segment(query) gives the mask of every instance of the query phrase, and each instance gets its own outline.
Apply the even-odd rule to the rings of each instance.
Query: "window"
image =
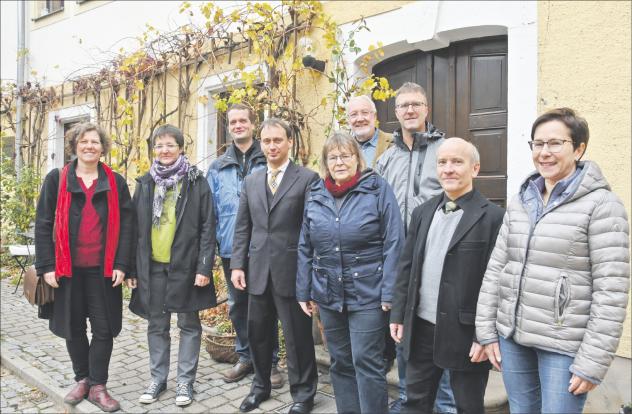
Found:
[[[3,136],[0,142],[1,146],[0,156],[3,163],[7,160],[11,160],[11,163],[14,164],[15,146],[15,138],[12,136]]]
[[[51,14],[64,10],[64,0],[39,0],[37,4],[39,7],[38,14],[37,12],[38,17],[44,17]]]
[[[84,122],[88,122],[90,117],[86,117],[81,119],[77,119],[69,122],[65,122],[63,125],[64,143],[64,165],[73,160],[77,157],[71,153],[73,152],[68,148],[66,140],[66,133],[74,126],[79,123]]]
[[[232,139],[229,133],[227,123],[226,113],[218,111],[217,114],[217,147],[216,145],[217,156],[222,155],[225,151],[227,146],[228,146],[232,143]],[[256,127],[265,119],[265,115],[263,109],[256,114]],[[219,98],[226,98],[231,94],[227,91],[219,94]],[[259,85],[260,88],[264,85]],[[256,135],[255,138],[259,138]],[[257,133],[255,130],[255,135]]]

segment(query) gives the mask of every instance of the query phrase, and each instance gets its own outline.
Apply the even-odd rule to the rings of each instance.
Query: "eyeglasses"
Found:
[[[396,104],[396,109],[399,110],[408,110],[408,108],[412,106],[413,110],[419,110],[422,106],[426,106],[427,108],[427,103],[418,101],[414,101],[416,102],[407,102],[399,104]]]
[[[564,139],[550,139],[547,141],[537,140],[529,141],[528,143],[530,147],[533,152],[539,152],[543,150],[546,145],[549,152],[553,153],[557,153],[561,151],[565,142],[572,142],[572,140]]]
[[[167,149],[168,151],[172,151],[178,148],[178,145],[173,144],[169,144],[165,145],[159,144],[161,145],[156,145],[152,148],[157,151],[160,151],[164,149]]]
[[[371,111],[363,110],[364,111],[354,112],[348,114],[348,119],[353,121],[361,117],[364,118],[366,118],[375,112]]]
[[[336,156],[332,155],[327,157],[327,162],[330,164],[334,164],[339,160],[340,160],[344,163],[349,163],[347,162],[351,161],[354,156],[354,154],[342,154],[338,156]]]

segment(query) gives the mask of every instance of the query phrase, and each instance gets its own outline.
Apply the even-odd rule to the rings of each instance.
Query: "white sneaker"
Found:
[[[145,391],[139,398],[139,403],[145,404],[149,404],[157,401],[159,396],[166,390],[166,383],[157,383],[152,381],[148,387]]]
[[[192,384],[188,383],[177,383],[176,389],[176,393],[175,404],[178,406],[186,406],[192,403],[193,399],[193,388]]]

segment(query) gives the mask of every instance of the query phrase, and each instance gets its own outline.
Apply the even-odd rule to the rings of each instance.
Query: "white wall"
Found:
[[[17,75],[17,46],[18,14],[18,3],[15,1],[0,1],[0,41],[1,45],[0,50],[0,79],[3,80],[15,82]]]
[[[529,138],[530,128],[537,115],[537,67],[538,53],[537,4],[533,1],[424,1],[411,3],[393,11],[365,18],[370,31],[363,31],[355,35],[356,44],[364,51],[379,41],[383,43],[384,59],[415,50],[428,51],[447,47],[452,42],[486,36],[508,35],[508,71],[507,186],[508,198],[517,191],[520,182],[533,167],[526,142]],[[344,58],[350,73],[357,72],[361,56],[349,55]],[[348,33],[353,27],[352,23],[341,26],[343,33]]]
[[[114,1],[103,4],[96,8],[88,9],[89,3],[76,4],[74,0],[67,0],[63,19],[58,21],[55,14],[31,23],[29,43],[31,69],[35,70],[39,76],[46,75],[46,84],[57,84],[69,77],[73,77],[100,69],[103,64],[116,56],[122,47],[128,52],[138,49],[139,43],[136,38],[146,31],[146,23],[163,32],[173,30],[189,22],[191,18],[187,12],[179,14],[179,8],[183,1]],[[239,1],[222,2],[223,9],[230,11]],[[197,11],[198,3],[192,2],[191,8]],[[50,19],[49,25],[46,19]]]

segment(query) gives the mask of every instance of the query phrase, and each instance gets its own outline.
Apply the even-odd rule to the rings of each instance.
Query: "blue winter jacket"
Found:
[[[347,194],[338,211],[333,196],[326,188],[323,180],[316,181],[310,189],[304,209],[304,216],[298,249],[298,268],[296,292],[297,300],[304,302],[313,300],[323,307],[339,311],[345,306],[350,310],[371,309],[392,301],[393,286],[397,275],[397,265],[400,251],[403,246],[403,226],[396,198],[390,186],[376,173],[369,169],[364,171],[357,185]]]
[[[229,147],[226,152],[211,163],[207,173],[207,179],[213,195],[216,218],[216,238],[220,257],[230,258],[232,252],[233,236],[242,185],[246,176],[254,172],[266,167],[266,160],[261,150],[259,141],[255,139],[253,151],[250,156],[245,175],[237,160],[234,144]]]

